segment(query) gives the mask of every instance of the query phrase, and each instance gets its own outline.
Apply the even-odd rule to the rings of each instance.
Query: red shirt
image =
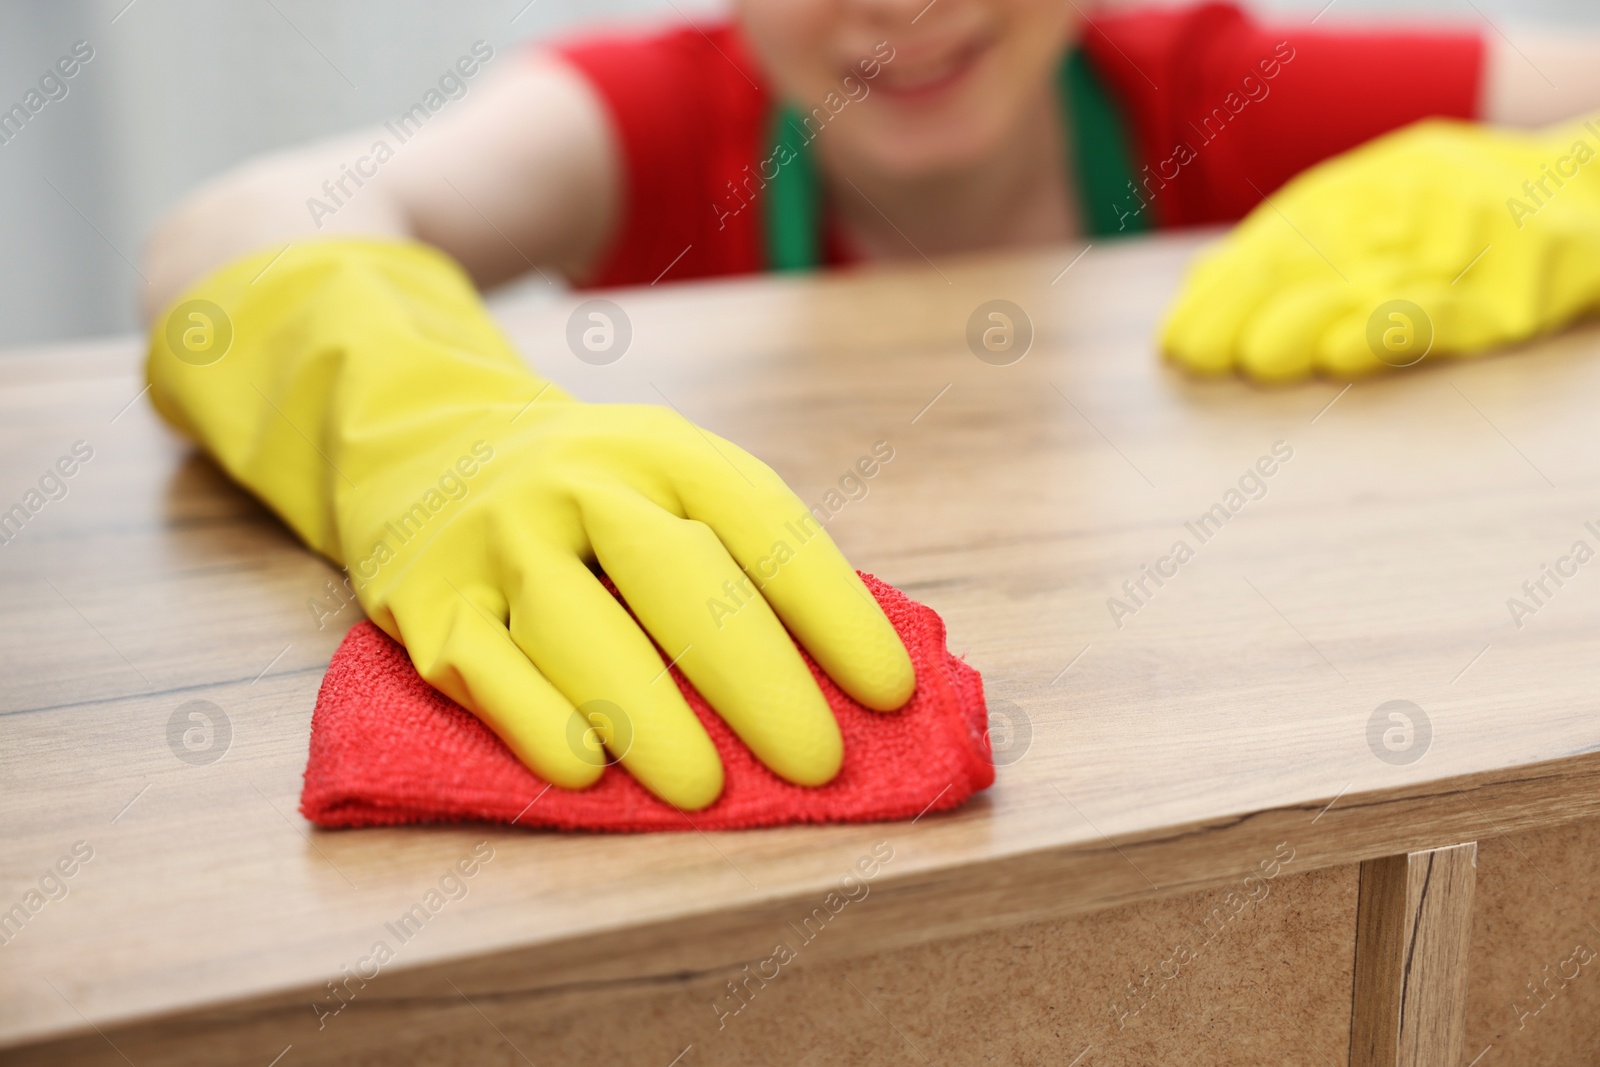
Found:
[[[1388,131],[1429,116],[1473,119],[1479,116],[1484,44],[1476,33],[1449,31],[1367,31],[1259,26],[1232,4],[1210,3],[1187,8],[1126,12],[1096,17],[1081,41],[1088,63],[1120,114],[1139,188],[1129,191],[1126,208],[1163,227],[1235,221],[1297,172]],[[609,286],[756,272],[767,264],[764,227],[758,203],[736,212],[738,183],[769,156],[774,97],[735,25],[723,24],[637,36],[600,36],[565,44],[557,52],[591,82],[608,110],[623,158],[624,203],[618,229],[591,284]],[[846,259],[837,241],[827,241],[828,262]]]

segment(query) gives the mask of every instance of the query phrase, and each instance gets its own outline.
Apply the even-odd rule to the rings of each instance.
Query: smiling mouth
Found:
[[[980,37],[933,57],[913,59],[907,55],[883,65],[876,89],[898,100],[909,103],[927,102],[945,94],[964,80],[977,66],[990,47],[991,41]]]

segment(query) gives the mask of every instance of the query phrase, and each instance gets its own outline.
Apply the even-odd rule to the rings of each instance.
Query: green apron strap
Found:
[[[1153,228],[1146,212],[1134,213],[1130,194],[1136,175],[1126,127],[1118,106],[1080,48],[1074,48],[1058,67],[1057,82],[1079,188],[1081,217],[1090,237],[1142,232]],[[816,270],[823,264],[821,184],[801,111],[786,103],[775,108],[768,140],[776,172],[765,189],[762,203],[767,270],[788,272]]]
[[[1147,231],[1153,227],[1146,212],[1134,213],[1130,191],[1136,181],[1134,158],[1128,143],[1127,126],[1114,99],[1094,70],[1082,48],[1073,48],[1058,70],[1058,85],[1064,117],[1069,123],[1080,196],[1081,217],[1090,237]]]
[[[790,272],[815,270],[822,265],[821,185],[801,112],[791,105],[781,105],[776,109],[768,143],[772,145],[771,158],[777,170],[764,192],[766,265],[769,270]]]

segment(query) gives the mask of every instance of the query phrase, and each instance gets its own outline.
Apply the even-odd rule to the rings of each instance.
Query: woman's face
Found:
[[[1051,89],[1057,64],[1079,29],[1075,6],[1056,0],[780,0],[734,0],[739,22],[777,92],[807,115],[818,109],[811,125],[819,149],[840,154],[896,177],[917,177],[979,165],[1002,148],[1027,108]]]

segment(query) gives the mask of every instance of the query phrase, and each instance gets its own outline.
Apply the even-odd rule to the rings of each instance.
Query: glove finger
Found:
[[[1387,367],[1410,365],[1421,358],[1405,354],[1403,350],[1385,351],[1381,359],[1369,344],[1367,334],[1368,324],[1374,312],[1369,300],[1335,318],[1315,342],[1314,363],[1318,371],[1338,380],[1354,379],[1382,371]]]
[[[1240,367],[1253,379],[1263,382],[1286,382],[1304,378],[1311,373],[1318,344],[1331,323],[1344,317],[1358,299],[1358,291],[1349,283],[1337,278],[1308,280],[1278,292],[1263,304],[1245,325],[1240,337]]]
[[[589,723],[613,756],[645,787],[665,801],[685,810],[699,810],[716,800],[724,784],[723,769],[715,747],[664,666],[659,651],[624,608],[576,556],[531,552],[515,562],[510,627],[515,642]],[[580,745],[592,753],[593,734]]]
[[[1485,298],[1481,289],[1448,286],[1442,282],[1417,288],[1415,302],[1424,314],[1432,333],[1432,354],[1438,357],[1470,356],[1532,337],[1556,324],[1540,321],[1533,316],[1520,314],[1523,309],[1512,306],[1500,306]]]
[[[496,593],[446,585],[425,597],[412,593],[398,593],[390,606],[395,628],[390,635],[402,642],[421,676],[491,727],[526,766],[549,782],[565,788],[581,789],[593,784],[603,771],[603,762],[583,758],[568,739],[582,735],[589,725],[579,717],[570,702],[541,674],[513,642],[503,622],[504,600]]]
[[[583,519],[597,558],[647,630],[670,655],[704,697],[765,765],[787,780],[803,785],[820,785],[834,778],[842,759],[842,740],[834,715],[782,623],[728,553],[711,528],[702,522],[677,518],[641,497],[616,494],[586,500]]]
[[[1231,236],[1223,248],[1196,266],[1185,280],[1161,330],[1162,350],[1176,362],[1197,373],[1220,374],[1232,370],[1238,357],[1240,333],[1248,320],[1272,292],[1275,280],[1263,261],[1247,254],[1246,248]]]
[[[743,573],[735,576],[753,587],[823,669],[853,699],[870,708],[886,712],[903,706],[915,689],[915,673],[903,642],[869,591],[817,519],[772,470],[728,442],[709,434],[719,451],[741,455],[739,470],[709,467],[707,480],[681,479],[678,489],[689,518],[708,525]]]
[[[1318,369],[1335,378],[1353,378],[1389,369],[1404,369],[1444,353],[1437,331],[1441,301],[1445,295],[1436,285],[1420,289],[1414,284],[1398,287],[1387,286],[1371,291],[1330,322],[1317,342],[1315,361]]]

